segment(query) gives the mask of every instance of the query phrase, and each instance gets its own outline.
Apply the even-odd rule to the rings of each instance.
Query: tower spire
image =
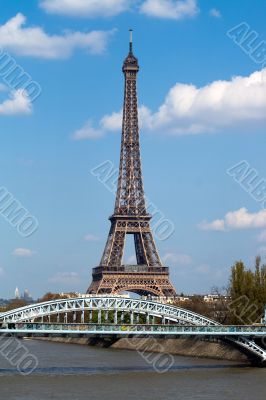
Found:
[[[130,53],[133,53],[133,30],[131,29],[129,29],[130,35],[129,50]]]

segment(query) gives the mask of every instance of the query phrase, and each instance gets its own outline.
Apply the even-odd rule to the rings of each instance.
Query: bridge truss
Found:
[[[13,310],[0,314],[0,323],[14,323],[16,324],[25,322],[32,323],[40,321],[43,322],[46,317],[50,321],[51,316],[56,315],[59,323],[59,316],[64,314],[64,322],[67,323],[67,316],[72,313],[75,322],[77,313],[80,315],[80,323],[84,325],[85,319],[85,312],[89,312],[89,322],[92,322],[92,313],[97,311],[98,319],[98,324],[103,326],[102,331],[104,331],[103,319],[107,324],[111,312],[114,321],[114,325],[118,325],[119,319],[120,325],[124,323],[126,314],[129,317],[130,325],[139,325],[140,316],[145,316],[146,324],[156,323],[157,327],[170,323],[180,326],[213,327],[208,334],[212,336],[216,327],[219,332],[219,337],[225,340],[230,341],[242,349],[255,356],[264,363],[266,362],[266,350],[255,343],[254,338],[258,336],[256,328],[249,327],[249,332],[244,334],[241,331],[236,334],[232,335],[225,329],[221,331],[224,327],[216,322],[203,316],[185,309],[178,307],[153,301],[111,296],[96,296],[61,299],[31,305]],[[180,330],[176,329],[175,335],[181,334]],[[204,329],[201,334],[204,335]],[[190,334],[194,334],[191,330]],[[199,331],[196,335],[200,335]]]

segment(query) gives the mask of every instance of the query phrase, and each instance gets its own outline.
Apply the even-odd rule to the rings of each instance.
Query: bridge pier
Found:
[[[114,312],[114,323],[117,324],[118,322],[118,312],[116,309]]]
[[[102,319],[102,313],[100,308],[98,311],[98,324],[100,324]]]
[[[108,323],[108,312],[106,309],[105,314],[105,323]]]
[[[89,322],[92,323],[93,317],[93,313],[91,309],[89,312]]]
[[[150,316],[148,312],[146,315],[146,324],[150,324]]]

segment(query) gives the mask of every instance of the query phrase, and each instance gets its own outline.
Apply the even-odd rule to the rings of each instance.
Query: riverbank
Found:
[[[184,356],[206,358],[235,361],[246,362],[248,361],[248,357],[237,349],[231,345],[220,341],[209,341],[196,338],[161,339],[148,338],[122,339],[112,345],[112,348],[121,349],[126,349],[150,352],[166,353],[175,355]]]
[[[122,338],[114,342],[111,340],[106,339],[102,340],[89,338],[67,338],[57,337],[49,338],[36,338],[34,339],[61,343],[76,344],[103,347],[108,347],[119,350],[135,350],[148,352],[165,353],[182,356],[205,358],[243,362],[248,362],[248,357],[233,346],[233,345],[219,341],[210,341],[194,338],[163,339],[147,338]]]

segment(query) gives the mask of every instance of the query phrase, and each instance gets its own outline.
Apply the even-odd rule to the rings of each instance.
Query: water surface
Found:
[[[186,400],[196,399],[213,400],[266,400],[266,369],[250,367],[232,362],[174,356],[174,363],[168,372],[160,373],[154,371],[152,363],[147,361],[135,351],[96,348],[78,345],[54,343],[31,340],[22,341],[31,354],[35,355],[38,360],[38,367],[30,376],[23,376],[0,354],[0,399],[17,400],[46,400],[50,399],[77,400],[89,399],[98,400],[115,400],[119,399],[140,400],[171,400],[175,399]],[[154,355],[150,355],[152,360]]]

